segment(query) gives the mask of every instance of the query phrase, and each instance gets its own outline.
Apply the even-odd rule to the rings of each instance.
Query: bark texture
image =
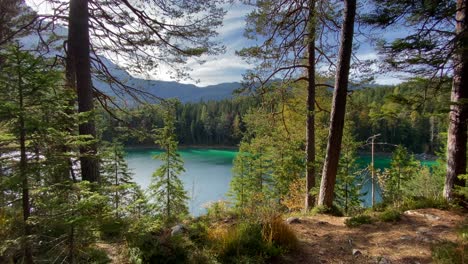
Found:
[[[457,175],[466,174],[467,163],[466,161],[467,141],[468,93],[468,37],[466,16],[467,14],[467,0],[457,0],[456,25],[456,42],[455,53],[452,58],[455,64],[451,95],[451,103],[449,118],[448,138],[447,147],[447,171],[443,195],[446,200],[453,200],[454,196],[454,186],[465,186],[465,181],[459,179]]]
[[[356,11],[356,0],[345,0],[344,17],[341,34],[341,41],[339,54],[339,58],[336,75],[331,113],[330,127],[325,160],[322,176],[318,201],[318,205],[323,206],[331,207],[334,199],[334,190],[341,148],[344,124],[346,106],[347,90],[349,79],[350,62],[352,51],[352,46],[354,31],[354,23]]]
[[[76,81],[76,85],[78,104],[78,113],[94,111],[93,98],[93,93],[90,64],[90,49],[89,26],[89,19],[88,0],[71,0],[70,4],[69,23],[69,56],[72,56],[70,61],[75,66],[69,68],[75,71],[74,76]],[[95,143],[80,147],[80,160],[82,175],[82,180],[86,180],[92,182],[99,182],[99,164],[96,157],[97,147]],[[94,119],[92,115],[87,121],[79,125],[79,134],[85,136],[96,138],[96,131]],[[74,73],[67,73],[67,76],[72,80],[69,76]]]
[[[315,0],[311,0],[309,3],[309,20],[308,31],[309,35],[308,52],[308,75],[307,98],[307,103],[306,110],[307,108],[306,131],[306,183],[305,206],[305,210],[312,208],[315,202],[313,195],[311,195],[311,191],[315,186],[315,127],[315,113],[314,109],[315,99],[315,30],[316,32],[315,23]]]

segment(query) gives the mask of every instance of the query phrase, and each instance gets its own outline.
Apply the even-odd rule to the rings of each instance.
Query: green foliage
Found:
[[[107,255],[105,251],[91,247],[82,250],[77,257],[76,262],[79,263],[106,264],[111,263],[111,260]]]
[[[389,203],[391,202],[398,203],[402,201],[402,188],[406,186],[406,182],[410,179],[414,177],[418,169],[418,165],[414,157],[414,156],[408,154],[407,149],[401,146],[397,146],[396,150],[392,153],[391,167],[387,169],[381,174],[379,179],[382,191],[383,191],[382,195],[385,202]]]
[[[162,165],[154,172],[151,185],[149,187],[153,201],[154,210],[161,215],[166,222],[174,222],[188,214],[188,209],[186,204],[188,199],[186,192],[181,181],[178,176],[184,171],[183,162],[177,150],[177,144],[175,130],[175,124],[172,109],[168,109],[164,116],[164,127],[155,130],[156,135],[156,139],[155,143],[165,151],[154,157],[162,161]]]
[[[111,197],[111,205],[114,210],[115,217],[118,218],[122,216],[126,213],[133,202],[133,195],[132,190],[136,184],[133,180],[133,175],[129,170],[125,158],[125,153],[122,145],[118,142],[114,142],[104,147],[101,156],[101,182],[109,196]]]
[[[364,224],[371,224],[373,221],[372,217],[368,215],[358,215],[349,218],[345,220],[345,225],[348,227],[357,227]]]
[[[456,243],[451,242],[443,242],[433,246],[432,251],[432,259],[433,263],[440,264],[462,264],[468,261],[468,245],[460,245]]]
[[[404,198],[400,206],[401,209],[404,210],[418,209],[425,208],[430,208],[447,209],[450,207],[446,200],[442,198],[444,197],[438,196],[440,197],[404,197]]]
[[[215,249],[218,253],[219,259],[222,263],[263,263],[265,259],[280,254],[280,249],[276,246],[268,242],[263,238],[262,231],[262,226],[257,223],[253,223],[243,222],[220,232],[214,234],[217,236],[213,242],[216,243]]]
[[[256,98],[246,97],[242,96],[234,99],[193,103],[175,104],[175,109],[174,113],[175,121],[175,131],[180,144],[185,145],[210,145],[237,146],[245,130],[245,123],[242,116],[247,112],[249,108],[254,107],[258,104]],[[137,145],[141,144],[148,145],[152,144],[151,132],[154,126],[159,127],[163,126],[163,119],[165,110],[155,105],[148,105],[144,104],[130,109],[126,109],[125,113],[118,111],[114,114],[118,116],[118,121],[106,112],[100,112],[102,119],[102,136],[104,140],[111,141],[122,134],[123,132],[129,136],[123,139],[124,145]],[[129,124],[129,128],[123,124]]]
[[[318,214],[326,214],[336,216],[343,216],[343,211],[342,213],[341,209],[334,205],[330,208],[325,206],[316,206],[311,210],[311,214],[313,215]]]
[[[400,211],[393,208],[386,208],[385,210],[377,215],[377,217],[380,221],[385,222],[395,222],[399,221],[401,216],[401,212]]]
[[[356,153],[361,144],[360,142],[356,142],[352,133],[352,123],[347,122],[344,129],[342,147],[335,188],[335,204],[343,210],[345,215],[347,215],[359,209],[363,202],[361,190],[364,181],[362,171],[360,171],[356,161],[357,157]]]

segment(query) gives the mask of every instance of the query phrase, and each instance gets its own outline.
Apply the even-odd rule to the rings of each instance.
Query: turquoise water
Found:
[[[205,205],[210,202],[222,199],[226,199],[226,194],[229,189],[229,185],[232,175],[232,162],[237,153],[237,150],[207,149],[183,149],[179,151],[185,163],[184,166],[186,171],[180,177],[190,197],[189,204],[190,213],[196,216],[205,213]],[[154,155],[160,153],[159,151],[150,149],[128,149],[126,157],[129,167],[135,175],[135,179],[138,184],[146,189],[150,183],[152,174],[162,163],[158,160],[153,159]],[[371,202],[371,184],[370,175],[366,175],[366,179],[363,185],[362,192],[367,194],[363,197],[364,201],[364,206],[370,206]],[[383,169],[390,166],[390,156],[379,155],[375,157],[375,169]],[[362,168],[367,167],[371,160],[370,155],[360,155],[358,162]],[[380,189],[376,185],[376,201],[380,201]],[[423,161],[423,165],[431,165],[435,162],[429,161]]]
[[[204,149],[183,149],[179,151],[184,161],[185,172],[180,177],[190,198],[189,203],[189,209],[191,214],[197,216],[206,212],[205,205],[211,201],[216,201],[222,199],[226,199],[225,195],[229,188],[231,177],[232,162],[238,151],[230,150]],[[149,149],[136,149],[134,150],[127,150],[127,156],[126,157],[129,167],[134,174],[135,181],[145,189],[149,186],[153,172],[161,165],[161,161],[153,159],[154,155],[161,152]]]

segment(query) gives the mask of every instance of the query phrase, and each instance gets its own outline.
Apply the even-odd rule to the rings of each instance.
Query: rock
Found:
[[[352,255],[355,256],[362,255],[362,252],[360,250],[356,249],[352,249]]]
[[[402,236],[401,235],[400,240],[411,240],[411,237],[406,235]]]
[[[436,221],[440,220],[440,217],[430,214],[424,214],[424,217],[430,221]]]
[[[377,262],[379,264],[391,264],[391,261],[384,257],[380,257]]]
[[[172,230],[171,232],[171,236],[175,236],[181,234],[185,231],[186,231],[186,227],[184,225],[180,224],[177,225],[172,227],[171,230]]]
[[[290,217],[286,219],[286,223],[289,224],[301,223],[300,219],[296,217]]]

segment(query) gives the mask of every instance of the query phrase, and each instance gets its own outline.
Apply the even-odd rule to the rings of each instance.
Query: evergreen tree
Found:
[[[392,155],[391,163],[389,168],[384,171],[383,187],[384,191],[384,199],[390,202],[401,202],[402,193],[402,189],[407,181],[413,177],[417,170],[418,166],[417,162],[412,154],[411,156],[405,147],[399,145],[395,150]]]
[[[385,56],[384,64],[388,69],[408,72],[423,77],[429,78],[439,84],[443,84],[452,77],[452,83],[447,143],[447,170],[444,188],[444,198],[449,201],[453,199],[455,186],[466,186],[466,181],[457,177],[467,173],[467,144],[468,96],[468,21],[466,18],[468,11],[467,0],[421,1],[391,0],[373,0],[373,11],[364,18],[368,23],[387,29],[393,26],[405,25],[408,34],[392,40],[389,44],[384,39],[380,46],[380,53]]]
[[[156,138],[155,143],[164,151],[154,157],[161,160],[162,164],[153,174],[152,182],[149,188],[151,193],[151,197],[154,202],[154,208],[156,212],[162,215],[163,219],[167,222],[173,222],[188,214],[187,202],[188,198],[182,182],[179,178],[180,174],[185,171],[183,165],[183,161],[180,155],[177,151],[177,147],[178,143],[176,138],[175,131],[174,109],[169,106],[169,109],[166,109],[163,116],[164,122],[164,127],[155,130]]]
[[[128,166],[125,160],[125,155],[123,147],[120,143],[114,141],[104,148],[104,152],[102,155],[102,161],[101,172],[103,185],[109,189],[109,194],[111,197],[116,218],[121,217],[126,208],[131,202],[131,190],[136,183],[133,182],[133,174],[129,171]]]
[[[361,144],[360,142],[356,142],[352,133],[352,123],[348,122],[345,125],[339,166],[337,176],[335,195],[334,199],[338,206],[342,208],[347,216],[353,208],[354,209],[361,207],[362,201],[362,195],[361,190],[364,180],[362,177],[362,171],[359,170],[357,162],[357,150]]]
[[[30,237],[32,234],[32,227],[29,219],[31,216],[31,206],[30,189],[32,184],[31,180],[41,181],[35,175],[31,165],[31,159],[35,156],[35,160],[40,159],[38,151],[33,151],[30,147],[29,143],[36,131],[44,129],[41,122],[44,118],[43,106],[50,100],[60,76],[57,71],[51,69],[46,60],[40,57],[35,57],[31,54],[21,50],[19,46],[15,45],[8,48],[1,56],[5,58],[0,75],[0,119],[3,124],[7,124],[6,128],[14,137],[19,149],[19,163],[13,171],[16,182],[20,182],[19,186],[21,193],[23,224],[24,231],[23,248],[23,255],[25,263],[33,263],[33,260]]]

